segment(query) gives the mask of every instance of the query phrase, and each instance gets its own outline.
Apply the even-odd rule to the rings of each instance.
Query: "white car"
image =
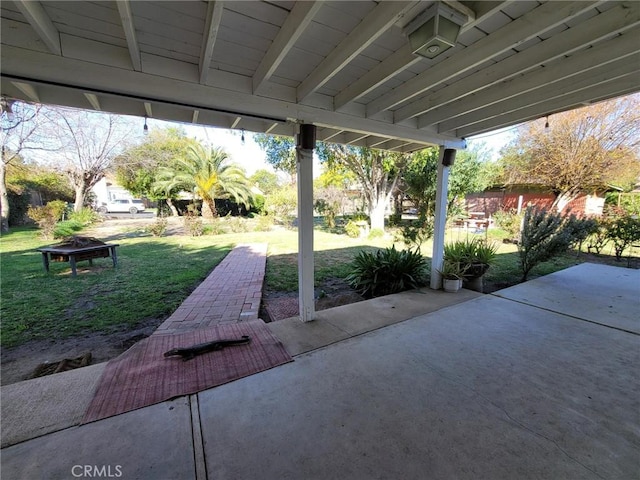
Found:
[[[106,203],[102,203],[97,209],[97,211],[104,214],[107,213],[127,213],[135,214],[144,211],[145,207],[141,199],[116,199]]]

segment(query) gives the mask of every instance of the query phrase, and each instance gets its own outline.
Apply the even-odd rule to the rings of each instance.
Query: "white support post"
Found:
[[[297,148],[297,183],[298,205],[298,266],[299,288],[299,309],[300,319],[304,322],[312,321],[315,317],[314,288],[314,264],[313,217],[313,147],[315,143],[315,125],[302,125],[301,131],[298,135]]]
[[[437,182],[433,244],[430,285],[431,289],[440,289],[442,286],[442,280],[441,275],[437,270],[442,268],[444,252],[444,241],[446,225],[447,197],[448,191],[448,182],[450,166],[455,158],[455,149],[447,155],[445,161],[445,146],[440,146],[437,170]]]

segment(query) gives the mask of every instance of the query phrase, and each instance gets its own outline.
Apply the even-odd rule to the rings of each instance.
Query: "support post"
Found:
[[[447,149],[443,146],[440,146],[438,163],[437,168],[437,183],[433,243],[430,288],[435,290],[442,288],[442,277],[438,270],[442,268],[444,253],[444,240],[446,225],[446,221],[447,201],[449,170],[455,159],[456,150],[452,149]]]
[[[315,144],[316,126],[303,123],[298,134],[296,151],[297,155],[298,234],[298,247],[299,309],[300,319],[304,322],[312,321],[315,317],[314,288],[314,264],[313,217],[313,151]]]

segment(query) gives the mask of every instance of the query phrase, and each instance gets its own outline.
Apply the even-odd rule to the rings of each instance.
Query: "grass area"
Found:
[[[265,285],[267,291],[295,292],[298,288],[297,263],[298,238],[295,230],[276,230],[269,232],[247,232],[195,237],[180,235],[153,237],[141,234],[139,229],[125,229],[113,238],[105,239],[120,244],[118,250],[119,266],[114,270],[110,259],[95,259],[93,268],[85,269],[86,261],[79,264],[78,278],[71,278],[68,263],[51,263],[51,273],[45,274],[37,248],[53,242],[41,239],[36,229],[14,229],[0,238],[0,257],[2,302],[0,308],[2,323],[0,340],[3,347],[15,346],[32,339],[60,338],[92,331],[107,332],[134,327],[150,319],[165,319],[182,302],[236,244],[265,242],[269,244]],[[360,250],[390,247],[393,243],[392,236],[370,240],[356,239],[318,229],[314,233],[316,287],[329,278],[345,278],[350,271],[350,263]],[[501,244],[496,260],[486,277],[486,281],[500,287],[517,284],[521,277],[516,245]],[[530,274],[532,279],[594,258],[572,253],[537,266]],[[454,230],[447,232],[446,241],[460,240],[475,234]],[[613,265],[622,265],[603,254],[596,260]],[[423,255],[430,257],[432,243],[427,241],[422,247]],[[501,241],[501,231],[491,232],[491,238]]]
[[[134,327],[142,321],[168,316],[228,253],[232,245],[219,242],[212,243],[210,238],[170,237],[155,238],[147,236],[117,239],[119,266],[113,270],[111,259],[95,259],[93,268],[83,269],[87,262],[80,262],[76,279],[71,277],[69,263],[51,263],[51,271],[48,275],[43,270],[40,253],[34,249],[52,243],[40,238],[34,229],[13,229],[11,233],[1,236],[0,255],[2,304],[0,310],[2,320],[1,343],[3,347],[18,345],[32,339],[58,338],[89,331],[109,331],[116,328]]]

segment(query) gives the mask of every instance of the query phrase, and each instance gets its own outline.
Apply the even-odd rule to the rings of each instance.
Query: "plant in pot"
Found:
[[[498,246],[494,243],[489,243],[477,238],[457,241],[444,246],[444,259],[451,262],[458,262],[464,272],[463,279],[466,288],[482,292],[483,287],[482,284],[482,278],[489,268],[497,253]]]
[[[445,258],[442,268],[438,270],[442,277],[443,288],[445,292],[449,292],[453,293],[458,291],[462,286],[462,282],[464,274],[464,269],[461,263],[447,260]]]

